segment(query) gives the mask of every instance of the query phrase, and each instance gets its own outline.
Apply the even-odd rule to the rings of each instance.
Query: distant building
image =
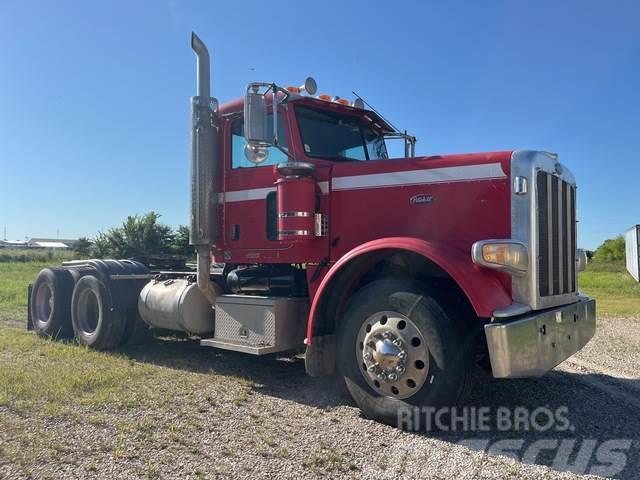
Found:
[[[69,249],[74,247],[77,242],[75,239],[57,239],[33,238],[27,241],[13,240],[0,240],[0,248],[11,248],[15,249],[20,248],[35,248],[58,249]]]
[[[0,248],[25,248],[28,246],[27,242],[18,240],[0,240]]]
[[[58,239],[36,238],[31,238],[27,243],[28,248],[61,248],[59,249],[73,248],[77,241],[76,239]]]
[[[38,248],[61,249],[66,249],[71,248],[67,244],[60,242],[46,241],[42,241],[32,242],[30,241],[28,245],[29,248]]]

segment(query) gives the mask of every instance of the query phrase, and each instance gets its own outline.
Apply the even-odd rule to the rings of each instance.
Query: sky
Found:
[[[171,226],[189,223],[189,97],[195,94],[195,58],[189,46],[192,29],[207,43],[212,56],[212,94],[222,102],[241,96],[250,81],[272,81],[284,85],[300,85],[308,74],[317,80],[320,92],[350,98],[354,89],[399,128],[416,135],[418,155],[524,149],[553,151],[576,174],[578,187],[579,246],[591,249],[640,221],[640,1],[405,1],[243,2],[195,1],[0,1],[0,236],[9,238],[94,236],[98,231],[119,225],[127,215],[155,210]]]

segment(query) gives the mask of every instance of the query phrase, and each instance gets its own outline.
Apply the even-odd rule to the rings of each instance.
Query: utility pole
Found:
[[[4,236],[3,238],[6,242],[7,238],[7,230],[5,225],[4,228]]]

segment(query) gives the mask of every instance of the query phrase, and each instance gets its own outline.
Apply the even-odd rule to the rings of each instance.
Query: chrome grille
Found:
[[[537,196],[538,248],[538,291],[540,297],[548,297],[576,292],[575,270],[576,240],[575,187],[556,176],[545,171],[538,170],[536,181]]]
[[[535,311],[573,302],[578,300],[575,262],[576,258],[576,216],[575,179],[570,169],[560,163],[557,155],[548,152],[528,151],[517,151],[512,154],[511,163],[511,238],[521,242],[528,247],[530,255],[530,267],[526,275],[512,277],[512,296],[514,303],[530,306]],[[518,182],[530,183],[530,189],[523,191],[515,188]]]

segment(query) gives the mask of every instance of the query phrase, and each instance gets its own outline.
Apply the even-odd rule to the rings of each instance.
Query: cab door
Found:
[[[262,163],[257,165],[249,161],[244,154],[245,143],[242,114],[238,114],[226,119],[224,130],[224,151],[225,165],[223,205],[224,245],[224,257],[226,263],[304,263],[318,261],[328,254],[328,240],[323,237],[302,242],[278,240],[277,219],[278,221],[276,181],[280,176],[275,168],[277,164],[293,160],[277,147],[270,147],[268,158]],[[291,142],[291,138],[286,111],[278,111],[278,135],[280,144],[287,150]],[[318,183],[318,212],[320,207],[321,188],[327,186],[329,173],[321,169],[313,173]]]

